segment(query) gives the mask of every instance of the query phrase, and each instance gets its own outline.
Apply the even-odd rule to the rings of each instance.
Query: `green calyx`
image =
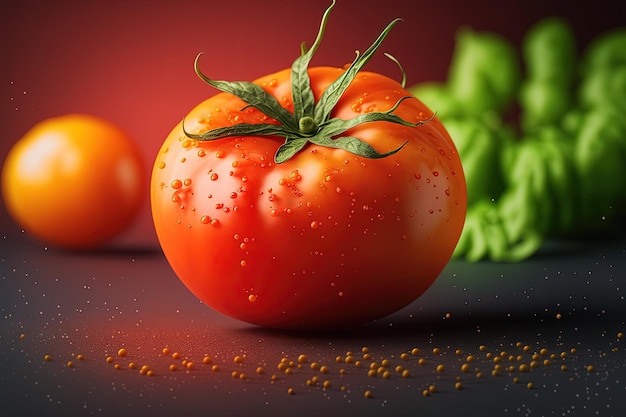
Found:
[[[355,60],[324,92],[316,104],[308,72],[309,64],[322,39],[329,15],[335,3],[334,1],[324,14],[317,37],[310,50],[302,43],[301,54],[293,63],[291,69],[292,95],[294,109],[293,113],[283,108],[277,100],[258,85],[244,81],[232,82],[213,80],[204,75],[198,68],[199,53],[194,63],[195,72],[204,81],[218,90],[232,94],[248,104],[243,108],[254,107],[280,124],[254,124],[242,123],[214,129],[198,134],[187,132],[183,124],[183,130],[186,136],[194,140],[207,141],[236,136],[276,136],[284,138],[284,143],[279,146],[274,158],[276,163],[281,163],[290,159],[309,143],[332,148],[342,149],[366,158],[381,158],[394,154],[404,147],[407,142],[388,152],[380,153],[369,144],[356,137],[341,135],[346,131],[364,123],[382,121],[415,127],[428,121],[413,123],[405,121],[392,113],[403,100],[412,96],[403,97],[389,111],[365,113],[348,120],[330,117],[332,110],[358,73],[374,54],[393,27],[400,19],[396,19],[390,23],[369,48],[362,54],[357,51]],[[396,62],[394,58],[386,55]]]

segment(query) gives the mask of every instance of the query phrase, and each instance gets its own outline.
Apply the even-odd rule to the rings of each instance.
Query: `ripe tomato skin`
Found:
[[[329,328],[361,324],[394,312],[415,300],[432,284],[449,260],[464,223],[466,204],[465,180],[456,148],[437,118],[416,128],[381,122],[366,123],[347,132],[371,144],[382,153],[396,148],[405,141],[410,142],[396,154],[380,159],[366,159],[342,150],[310,145],[282,164],[275,164],[272,159],[282,139],[253,136],[226,138],[206,143],[186,138],[180,124],[169,134],[156,158],[151,179],[151,201],[154,224],[161,247],[175,273],[198,298],[217,311],[248,323],[275,328]],[[402,97],[410,95],[395,81],[375,73],[361,72],[343,95],[332,116],[349,119],[362,112],[388,110]],[[262,113],[253,108],[243,109],[243,101],[222,92],[197,105],[184,119],[187,131],[211,129],[240,122],[269,123]],[[292,112],[289,69],[255,80]],[[415,98],[405,100],[393,113],[413,123],[431,118],[433,112]],[[318,66],[308,70],[316,100],[343,69]]]
[[[43,120],[30,129],[9,151],[2,170],[2,193],[7,209],[16,222],[30,234],[42,241],[65,249],[78,250],[93,249],[102,245],[127,228],[135,217],[144,201],[147,177],[141,155],[129,136],[111,123],[95,116],[80,114],[69,114]]]

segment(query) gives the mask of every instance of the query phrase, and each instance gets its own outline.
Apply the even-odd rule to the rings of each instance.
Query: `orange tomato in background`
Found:
[[[147,197],[145,189],[147,178],[140,152],[127,134],[112,123],[94,116],[83,114],[69,114],[44,120],[35,125],[10,149],[2,169],[2,195],[9,214],[25,231],[42,241],[59,247],[71,249],[91,249],[103,245],[129,227]]]

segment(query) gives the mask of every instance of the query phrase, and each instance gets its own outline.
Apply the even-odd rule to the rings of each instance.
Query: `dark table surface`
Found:
[[[470,412],[485,416],[626,416],[626,376],[625,333],[626,240],[563,242],[548,245],[541,253],[524,263],[510,264],[451,262],[436,282],[421,298],[401,311],[366,326],[337,333],[290,333],[264,330],[219,315],[198,301],[177,279],[159,250],[112,250],[96,253],[67,253],[37,243],[24,236],[4,237],[0,262],[0,400],[3,415],[167,416],[176,415],[357,415],[456,415]],[[390,374],[367,375],[372,361],[385,365]],[[397,365],[410,372],[406,377],[396,370]],[[146,364],[154,375],[141,375]],[[117,356],[120,348],[126,348],[127,356]],[[284,357],[289,370],[279,369]],[[193,369],[185,370],[185,362],[193,362]],[[309,360],[298,365],[301,353]],[[211,357],[211,364],[202,363],[205,356]],[[423,393],[434,385],[431,396]]]

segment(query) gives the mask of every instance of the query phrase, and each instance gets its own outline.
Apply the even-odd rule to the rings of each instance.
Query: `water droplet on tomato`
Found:
[[[158,168],[161,169],[162,169],[166,167],[166,163],[164,162],[159,162],[158,164]]]
[[[449,189],[446,189],[445,192],[446,195],[449,196],[450,196],[451,193]]]
[[[241,260],[240,262],[240,266],[243,267],[245,267],[247,265],[247,261],[245,260]]]
[[[199,157],[203,157],[207,154],[206,153],[203,149],[199,149],[201,150],[198,150],[197,154]]]
[[[253,303],[254,302],[257,300],[257,296],[253,294],[250,294],[248,297],[248,301]]]
[[[210,178],[212,181],[216,181],[219,177],[220,176],[216,173],[211,173]]]
[[[211,218],[208,216],[205,215],[201,217],[200,222],[203,224],[209,224],[211,222]]]
[[[237,194],[236,192],[232,192],[229,194],[229,198],[233,199],[237,198]]]
[[[315,229],[319,228],[320,224],[319,222],[314,220],[310,223],[310,227],[313,229]]]
[[[433,174],[436,178],[439,174],[438,171],[433,171]]]
[[[180,196],[177,194],[173,194],[171,200],[172,202],[176,203],[180,201]]]
[[[339,187],[336,187],[335,191],[339,194],[340,194],[344,191],[343,190],[342,188],[338,186]]]
[[[273,217],[275,217],[279,215],[279,211],[275,209],[273,209],[270,211],[270,215]]]
[[[183,184],[181,180],[176,179],[171,182],[171,187],[174,189],[179,189],[181,188]]]
[[[224,154],[224,152],[220,150],[217,150],[215,154],[216,158],[223,158]]]
[[[185,179],[183,183],[186,186],[190,186],[192,182],[192,180],[190,179]]]

